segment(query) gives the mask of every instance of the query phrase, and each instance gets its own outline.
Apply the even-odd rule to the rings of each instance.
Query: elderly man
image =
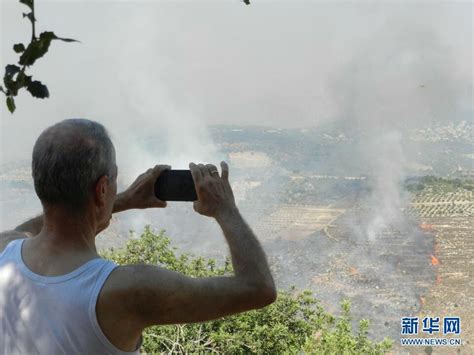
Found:
[[[152,325],[208,321],[227,315],[263,307],[273,302],[276,297],[275,286],[263,251],[258,241],[239,213],[228,179],[229,169],[225,162],[221,163],[221,176],[215,166],[189,163],[198,198],[194,205],[195,212],[214,218],[221,227],[230,249],[235,275],[226,277],[193,278],[153,265],[132,265],[120,266],[99,257],[94,241],[97,234],[108,226],[112,213],[138,208],[164,208],[167,203],[154,197],[154,183],[162,171],[171,167],[158,165],[139,176],[133,184],[122,193],[117,194],[117,170],[114,147],[104,127],[96,122],[82,119],[64,120],[46,129],[39,137],[33,149],[32,172],[35,190],[43,206],[43,215],[26,222],[14,229],[0,234],[0,354],[23,354],[27,353],[52,354],[108,354],[137,352],[140,346],[142,330]]]

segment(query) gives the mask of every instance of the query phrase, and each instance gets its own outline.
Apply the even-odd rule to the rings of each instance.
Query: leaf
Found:
[[[7,90],[8,91],[10,95],[15,96],[17,95],[18,88],[17,87],[17,83],[13,80],[13,76],[17,73],[20,72],[20,68],[18,66],[14,65],[7,65],[5,68],[5,73],[3,81]]]
[[[23,72],[20,72],[17,77],[16,80],[16,88],[19,89],[28,85],[31,83],[31,79],[32,77],[27,75]]]
[[[18,64],[29,66],[33,64],[36,60],[42,57],[46,54],[48,50],[52,40],[56,39],[68,42],[72,42],[76,40],[57,37],[53,32],[46,31],[40,34],[39,38],[33,40],[28,46],[21,56]]]
[[[20,71],[20,67],[19,67],[15,65],[10,64],[5,67],[5,76],[12,77],[12,76]]]
[[[31,13],[26,14],[28,13],[23,13],[23,19],[24,17],[28,17],[28,18],[31,22],[33,25],[34,23],[36,20],[36,19],[33,14],[33,12],[29,12]]]
[[[14,65],[7,65],[5,69],[4,83],[7,90],[7,96],[15,96],[18,94],[18,90],[30,84],[32,77],[25,74],[18,66]],[[16,78],[14,79],[15,74],[17,74]]]
[[[10,112],[12,113],[14,112],[16,108],[15,103],[13,97],[9,96],[8,96],[6,100],[7,107]]]
[[[65,38],[57,37],[54,39],[60,40],[66,42],[79,42],[80,44],[80,41],[73,39]]]
[[[28,66],[33,65],[35,61],[43,56],[48,50],[52,39],[54,34],[51,32],[42,32],[39,39],[34,39],[28,46],[20,57],[19,64]]]
[[[32,10],[33,10],[33,0],[20,0],[20,4],[21,3],[27,6]]]
[[[47,31],[40,34],[40,41],[41,39],[50,40],[59,40],[67,42],[79,42],[78,40],[72,39],[59,37],[52,32],[49,32]]]
[[[25,47],[22,43],[18,43],[13,46],[13,50],[17,53],[20,53],[25,51]]]
[[[49,97],[49,92],[46,86],[39,81],[30,81],[27,85],[27,90],[30,92],[33,97],[44,99]]]

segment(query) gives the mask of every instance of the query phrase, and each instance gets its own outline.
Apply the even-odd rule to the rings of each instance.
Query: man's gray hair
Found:
[[[46,129],[38,138],[33,149],[32,166],[32,174],[34,182],[35,190],[44,207],[59,205],[73,211],[82,212],[86,206],[91,190],[101,176],[106,175],[113,181],[116,177],[115,152],[114,147],[105,128],[99,123],[84,119],[69,119],[60,122]]]

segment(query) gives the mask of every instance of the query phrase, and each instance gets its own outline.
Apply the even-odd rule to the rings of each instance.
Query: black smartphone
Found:
[[[190,170],[169,170],[160,174],[159,178],[156,180],[154,188],[155,190],[155,196],[162,201],[197,201],[197,196],[193,179]]]

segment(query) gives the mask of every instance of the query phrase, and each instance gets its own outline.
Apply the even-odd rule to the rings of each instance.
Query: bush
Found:
[[[254,353],[269,354],[292,353],[353,354],[379,354],[389,350],[393,343],[387,339],[379,343],[372,342],[367,336],[369,320],[360,320],[358,333],[353,334],[350,318],[350,304],[347,300],[342,302],[342,315],[337,318],[324,311],[310,291],[298,291],[293,288],[286,291],[279,291],[276,302],[262,309],[247,312],[203,323],[160,326],[153,326],[146,329],[143,334],[142,351],[149,353],[200,353],[204,352],[223,353]],[[214,260],[197,257],[188,254],[176,255],[176,248],[171,247],[170,239],[162,231],[155,233],[147,226],[139,238],[130,240],[124,249],[105,251],[103,256],[119,264],[136,264],[143,263],[159,265],[195,277],[219,276],[232,274],[232,266],[229,259],[225,260],[222,266],[218,266]]]

